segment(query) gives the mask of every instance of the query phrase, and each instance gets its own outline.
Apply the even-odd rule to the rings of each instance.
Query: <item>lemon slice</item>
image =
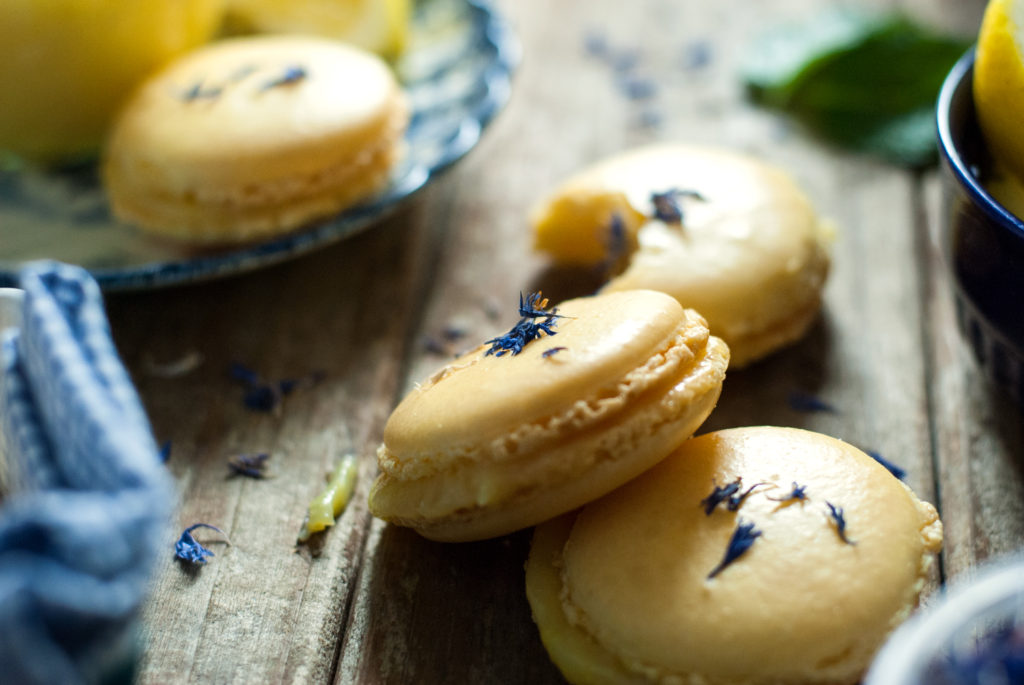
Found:
[[[979,122],[990,152],[998,165],[1019,178],[1024,178],[1024,126],[1020,123],[1024,113],[1024,31],[1024,0],[991,0],[986,8],[979,35],[973,81],[974,97]]]
[[[387,57],[393,57],[403,50],[407,41],[410,15],[410,0],[228,0],[229,23],[234,31],[307,33],[338,39]]]

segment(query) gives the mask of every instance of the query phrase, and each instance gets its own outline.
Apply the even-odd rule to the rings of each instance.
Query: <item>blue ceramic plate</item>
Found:
[[[518,46],[505,20],[484,0],[419,0],[416,9],[409,49],[394,66],[411,99],[412,117],[406,137],[409,152],[387,188],[371,201],[296,233],[255,244],[212,251],[197,251],[153,239],[111,218],[95,165],[50,174],[24,169],[0,169],[0,285],[11,285],[21,263],[44,257],[86,267],[105,290],[143,289],[195,281],[257,268],[308,252],[360,231],[385,216],[463,156],[477,143],[483,130],[508,99],[511,73],[518,58]]]

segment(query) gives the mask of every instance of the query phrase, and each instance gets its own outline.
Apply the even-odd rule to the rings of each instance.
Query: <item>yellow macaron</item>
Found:
[[[369,52],[331,40],[304,36],[262,36],[225,40],[186,55],[147,80],[130,99],[117,118],[104,154],[103,178],[116,217],[155,234],[196,243],[236,243],[284,233],[341,210],[382,189],[402,151],[402,137],[409,117],[406,97],[386,63]]]
[[[605,288],[606,292],[642,288],[664,291],[705,316],[713,333],[723,338],[732,350],[732,368],[742,367],[802,337],[821,309],[821,292],[829,270],[832,229],[820,220],[807,197],[784,171],[749,156],[708,148],[678,144],[664,144],[632,150],[599,163],[574,175],[532,211],[536,249],[549,253],[557,262],[623,264]]]
[[[527,594],[543,640],[554,662],[572,683],[678,682],[711,685],[791,685],[807,683],[855,684],[886,637],[914,609],[943,535],[937,512],[876,461],[853,446],[823,435],[792,428],[754,427],[725,430],[690,439],[652,469],[597,502],[537,528],[527,567]]]
[[[696,430],[716,405],[728,361],[728,347],[709,333],[704,319],[664,294],[651,291],[629,291],[571,300],[558,305],[556,314],[523,319],[511,332],[454,360],[408,394],[389,417],[378,453],[380,474],[370,493],[370,509],[375,515],[396,524],[414,528],[429,539],[463,541],[493,537],[534,525],[597,498],[651,467]],[[517,354],[502,348],[525,326],[545,325],[549,331],[534,330]],[[524,305],[537,311],[538,301],[528,297]]]

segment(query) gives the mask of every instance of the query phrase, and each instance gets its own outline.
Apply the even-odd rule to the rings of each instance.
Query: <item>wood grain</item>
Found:
[[[838,231],[823,315],[805,340],[761,363],[728,375],[719,406],[703,430],[754,424],[800,425],[878,452],[908,470],[907,484],[940,507],[947,531],[942,567],[949,578],[969,577],[978,563],[1024,545],[1024,438],[1019,410],[987,388],[956,332],[951,300],[933,236],[942,211],[936,173],[915,174],[821,144],[774,112],[757,109],[745,100],[737,76],[742,49],[764,27],[821,10],[817,0],[674,2],[670,0],[549,2],[503,2],[523,44],[511,102],[470,155],[399,214],[360,236],[287,264],[218,282],[108,299],[115,336],[139,386],[159,439],[174,443],[169,464],[178,484],[180,507],[146,614],[141,683],[209,682],[462,683],[562,683],[543,651],[522,590],[529,531],[475,544],[442,545],[373,519],[364,505],[385,418],[402,394],[455,352],[490,337],[513,323],[517,293],[540,288],[555,301],[593,291],[598,284],[591,272],[553,269],[530,249],[527,210],[568,173],[626,147],[662,140],[718,145],[754,153],[789,170]],[[360,477],[355,498],[314,559],[294,544],[306,506],[335,458],[348,451],[360,456]],[[288,397],[278,414],[255,413],[241,405],[241,388],[225,372],[231,361],[241,361],[271,380],[323,372],[323,380]],[[201,534],[218,556],[192,575],[170,561],[170,544],[182,527],[199,520],[225,528],[231,546]],[[945,27],[973,33],[983,2],[950,0],[876,1],[874,7],[898,7]],[[633,76],[655,86],[650,98],[627,98],[619,71],[584,48],[587,38],[599,35],[618,54],[635,51]],[[225,459],[234,453],[270,452],[271,480],[229,477]],[[158,378],[150,367],[194,351],[202,354],[203,366],[179,378]],[[834,412],[799,412],[787,402],[791,391],[810,392],[835,406]]]

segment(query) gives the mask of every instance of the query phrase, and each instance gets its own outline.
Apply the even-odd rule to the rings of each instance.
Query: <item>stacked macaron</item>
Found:
[[[113,127],[105,153],[103,176],[114,212],[120,219],[161,236],[201,244],[242,242],[288,232],[324,216],[333,214],[383,188],[402,151],[403,134],[408,120],[407,100],[388,66],[376,55],[337,41],[307,36],[268,35],[220,41],[178,59],[146,81],[123,108]]]
[[[378,456],[381,472],[370,496],[370,507],[377,516],[413,528],[429,538],[448,541],[479,540],[528,527],[590,502],[648,469],[697,429],[717,403],[728,360],[728,348],[709,333],[705,320],[666,295],[650,291],[633,291],[567,301],[553,311],[534,308],[539,324],[526,315],[517,327],[546,326],[557,338],[540,329],[527,329],[542,336],[519,347],[520,330],[453,360],[407,396],[389,417]]]
[[[684,683],[708,685],[854,684],[889,633],[915,608],[943,535],[937,512],[870,456],[838,440],[803,430],[773,427],[740,428],[691,437],[716,405],[729,364],[753,362],[802,336],[818,313],[827,270],[829,233],[798,188],[783,172],[746,157],[683,145],[638,150],[600,165],[571,180],[535,213],[537,243],[561,261],[604,265],[613,277],[600,293],[548,307],[539,294],[520,299],[520,319],[512,329],[454,360],[408,394],[388,420],[378,455],[380,474],[370,493],[371,512],[441,542],[478,540],[537,525],[527,570],[527,595],[544,644],[557,667],[573,683]]]

